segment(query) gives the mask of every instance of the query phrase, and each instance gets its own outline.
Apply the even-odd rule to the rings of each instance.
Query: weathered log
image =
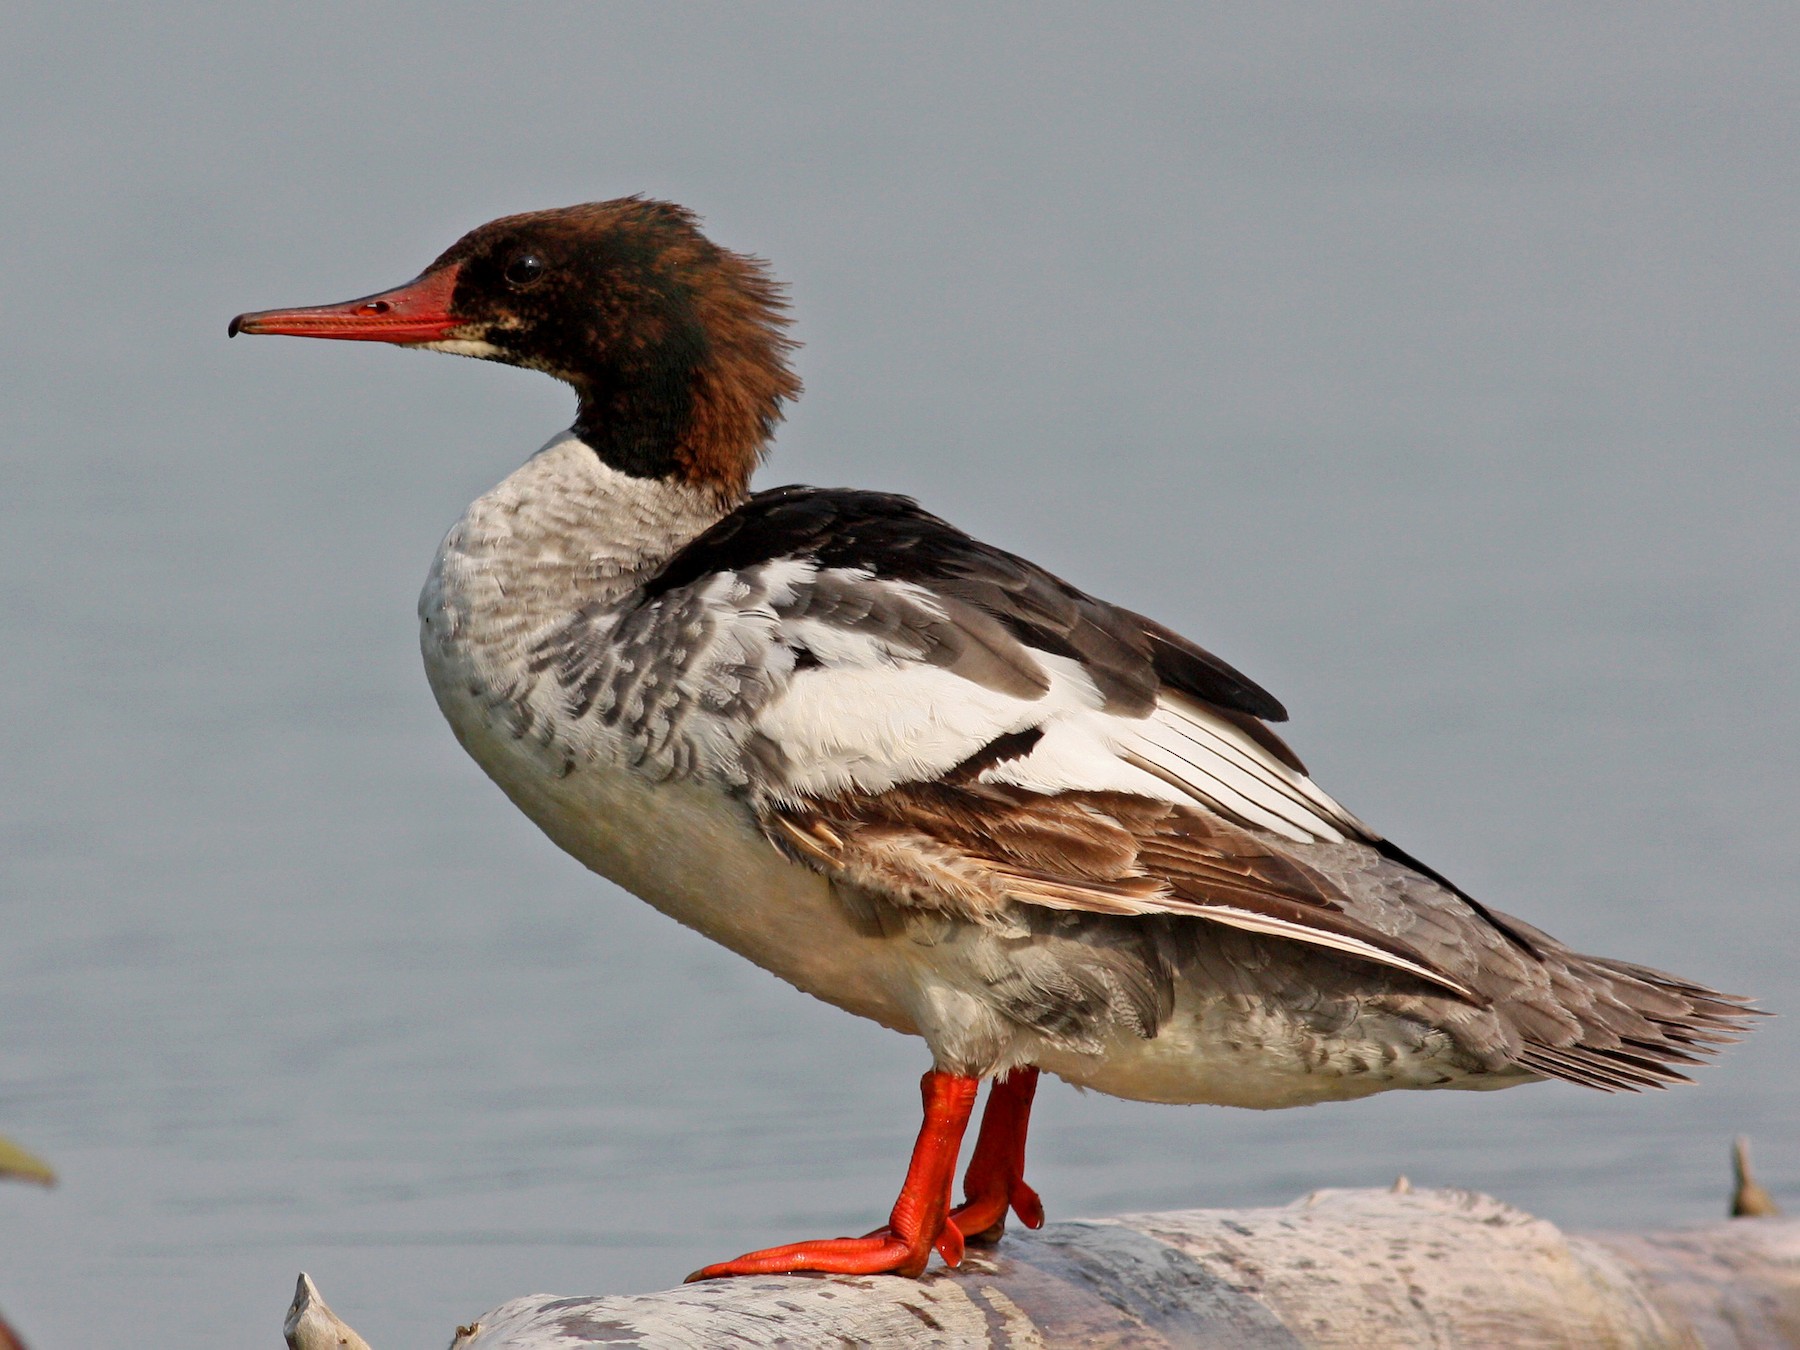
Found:
[[[1578,1346],[1646,1350],[1800,1347],[1800,1220],[1739,1218],[1689,1230],[1640,1235],[1567,1236],[1552,1225],[1483,1195],[1455,1190],[1412,1191],[1402,1180],[1392,1191],[1324,1190],[1280,1209],[1159,1213],[1055,1224],[1038,1233],[1008,1234],[996,1248],[973,1248],[960,1271],[934,1270],[924,1278],[812,1276],[721,1279],[638,1296],[526,1297],[506,1303],[456,1331],[451,1350],[576,1350],[580,1347],[877,1347],[1121,1347],[1342,1348],[1470,1347],[1499,1350]],[[360,1346],[360,1340],[320,1340],[319,1347]]]

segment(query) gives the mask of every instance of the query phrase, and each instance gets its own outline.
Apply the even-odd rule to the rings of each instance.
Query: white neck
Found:
[[[466,643],[516,652],[530,637],[587,605],[608,606],[622,598],[726,512],[710,495],[678,483],[630,476],[611,468],[571,431],[560,434],[495,488],[476,500],[445,538],[421,602],[421,610],[438,609]]]

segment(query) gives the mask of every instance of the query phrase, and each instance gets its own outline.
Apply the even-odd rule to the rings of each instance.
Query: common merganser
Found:
[[[888,1225],[866,1236],[796,1243],[706,1267],[690,1278],[803,1271],[921,1274],[934,1248],[956,1265],[966,1240],[997,1238],[1009,1210],[1036,1227],[1043,1207],[1024,1179],[1025,1137],[1039,1070],[1121,1098],[1275,1109],[1405,1088],[1488,1089],[1553,1078],[1607,1090],[1660,1087],[1746,1029],[1747,1000],[1630,963],[1576,953],[1532,926],[1486,907],[1358,820],[1317,786],[1268,724],[1286,718],[1279,701],[1229,665],[1154,621],[1103,601],[889,493],[793,486],[749,492],[785,403],[799,396],[783,292],[759,260],[715,246],[681,206],[636,197],[505,217],[474,229],[405,286],[341,304],[240,314],[229,331],[385,342],[540,369],[575,387],[577,420],[469,509],[443,540],[419,603],[424,661],[437,701],[464,748],[549,838],[593,870],[812,995],[928,1043],[923,1125]],[[959,1206],[951,1201],[958,1150],[983,1080],[993,1080]]]

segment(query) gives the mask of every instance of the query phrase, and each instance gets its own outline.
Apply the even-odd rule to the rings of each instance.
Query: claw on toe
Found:
[[[1032,1187],[1020,1180],[1013,1188],[1010,1195],[1010,1203],[1013,1211],[1027,1228],[1034,1230],[1042,1228],[1045,1222],[1045,1212],[1040,1198]]]

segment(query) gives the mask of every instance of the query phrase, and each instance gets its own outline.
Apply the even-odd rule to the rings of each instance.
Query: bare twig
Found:
[[[284,1332],[289,1350],[371,1350],[363,1338],[340,1319],[325,1302],[308,1274],[301,1272],[298,1278],[295,1294],[284,1324]]]

